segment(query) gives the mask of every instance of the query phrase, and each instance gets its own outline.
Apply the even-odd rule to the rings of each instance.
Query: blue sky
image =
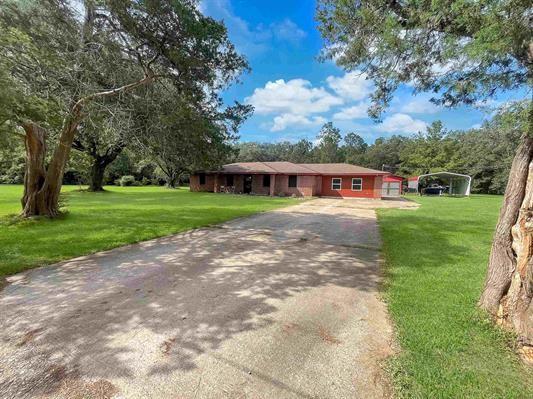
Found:
[[[413,97],[410,86],[402,86],[397,92],[389,110],[383,116],[383,123],[376,124],[366,116],[368,97],[372,90],[371,82],[358,72],[347,73],[332,62],[321,62],[316,59],[323,44],[314,19],[315,0],[203,0],[200,5],[202,12],[218,20],[223,20],[228,29],[230,38],[239,52],[247,58],[252,68],[251,73],[242,76],[242,84],[234,85],[224,92],[223,97],[228,104],[237,101],[252,104],[255,108],[254,114],[243,126],[240,131],[241,141],[279,142],[284,140],[295,141],[303,138],[314,140],[321,126],[329,120],[341,129],[341,133],[357,132],[370,144],[378,137],[386,137],[395,134],[409,135],[425,129],[426,124],[438,119],[442,120],[448,129],[466,129],[477,126],[491,114],[491,107],[511,98],[513,94],[491,101],[481,108],[465,107],[450,109],[438,108],[429,102],[430,95],[422,94]]]

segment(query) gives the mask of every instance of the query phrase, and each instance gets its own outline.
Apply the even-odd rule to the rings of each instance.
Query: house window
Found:
[[[297,176],[295,175],[289,175],[288,182],[288,187],[297,187]]]
[[[199,184],[201,185],[205,185],[206,183],[206,175],[204,173],[200,173],[202,174],[199,174]]]
[[[352,191],[362,191],[362,178],[352,178]]]
[[[270,187],[270,175],[263,175],[263,187]]]
[[[234,186],[234,175],[226,175],[226,185],[232,187],[230,186]]]
[[[334,190],[339,190],[341,189],[342,179],[343,178],[332,178],[331,189]]]

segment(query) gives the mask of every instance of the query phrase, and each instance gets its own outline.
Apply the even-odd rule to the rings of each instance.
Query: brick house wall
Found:
[[[351,197],[370,198],[381,198],[382,192],[383,176],[378,176],[367,175],[331,176],[297,175],[297,187],[288,187],[289,175],[278,174],[270,177],[274,182],[274,195],[299,196]],[[205,174],[206,180],[204,185],[199,185],[199,175],[191,175],[190,180],[190,191],[214,192],[220,189],[221,186],[227,186],[227,175]],[[270,195],[270,187],[263,187],[263,174],[252,174],[252,194],[261,195]],[[243,193],[245,175],[233,174],[234,190],[236,194]],[[352,178],[362,178],[362,190],[358,191],[352,190]],[[342,179],[341,190],[332,190],[332,179],[337,177]]]
[[[316,183],[315,176],[309,176],[303,175],[297,176],[297,183],[296,187],[288,187],[289,175],[276,175],[275,182],[275,187],[274,194],[278,195],[282,194],[288,196],[309,196],[316,195],[315,191]]]
[[[215,181],[215,175],[209,174],[205,174],[206,181],[204,185],[200,185],[200,175],[190,175],[190,190],[192,191],[205,192],[212,192],[214,191]]]
[[[270,190],[270,186],[264,187],[263,186],[263,179],[265,175],[261,175],[257,174],[258,175],[252,175],[252,192],[253,194],[264,195],[269,195]]]
[[[316,196],[320,196],[322,192],[322,176],[313,176],[314,179],[313,194],[311,195]]]
[[[381,198],[381,190],[382,178],[379,176],[360,176],[355,175],[351,176],[322,176],[322,186],[321,195],[329,197],[348,197],[371,198]],[[352,178],[362,178],[362,191],[352,191]],[[341,178],[341,190],[332,190],[332,178]]]

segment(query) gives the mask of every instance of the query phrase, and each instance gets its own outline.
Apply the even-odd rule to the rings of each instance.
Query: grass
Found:
[[[106,187],[107,192],[93,193],[80,191],[74,186],[66,186],[63,190],[63,196],[69,212],[55,220],[44,218],[29,220],[21,220],[13,216],[20,212],[20,198],[22,194],[22,186],[8,185],[0,185],[0,277],[50,263],[153,238],[221,222],[291,204],[298,200],[287,198],[274,198],[254,196],[225,195],[208,193],[192,193],[186,188],[171,190],[159,187]]]
[[[533,372],[520,363],[512,348],[513,337],[494,326],[475,306],[483,284],[493,232],[503,197],[479,195],[465,198],[416,197],[421,206],[418,210],[404,210],[384,209],[377,211],[383,239],[387,274],[385,293],[391,315],[395,324],[401,351],[389,364],[399,398],[533,398]]]

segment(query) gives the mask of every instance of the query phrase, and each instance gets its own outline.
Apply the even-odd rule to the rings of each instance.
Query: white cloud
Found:
[[[377,126],[376,130],[383,132],[390,133],[394,133],[413,134],[426,129],[427,124],[423,120],[414,119],[410,116],[406,114],[401,113],[397,113],[385,118],[381,124]]]
[[[274,118],[274,123],[270,129],[272,132],[285,130],[286,128],[290,126],[298,128],[305,128],[313,126],[317,126],[326,123],[326,119],[320,116],[315,116],[310,118],[303,115],[287,114],[282,114]]]
[[[330,88],[343,98],[354,100],[361,100],[366,98],[372,92],[373,88],[372,82],[366,79],[368,74],[360,71],[354,71],[347,73],[341,77],[329,76],[326,80]]]
[[[367,113],[369,105],[367,102],[362,102],[353,106],[341,109],[341,110],[333,115],[333,119],[338,120],[347,120],[360,119],[368,117]]]
[[[417,97],[406,103],[400,107],[400,111],[405,113],[424,114],[431,114],[439,112],[440,109],[434,104],[430,102],[428,98],[421,97]]]
[[[302,79],[295,79],[287,81],[280,79],[273,82],[269,81],[263,88],[256,88],[251,96],[246,98],[245,102],[254,106],[257,113],[262,114],[282,113],[300,115],[307,115],[315,113],[328,112],[332,106],[343,104],[341,99],[329,93],[323,88],[313,88],[309,81]]]
[[[273,34],[278,40],[287,41],[293,44],[297,43],[307,36],[307,33],[298,27],[294,22],[287,18],[280,22],[274,23],[270,25]]]

